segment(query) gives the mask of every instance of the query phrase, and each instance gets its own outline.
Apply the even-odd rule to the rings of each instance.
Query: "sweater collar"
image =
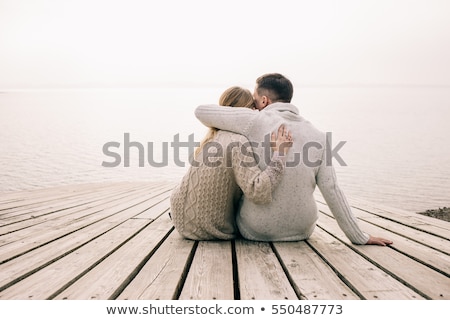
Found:
[[[290,103],[279,102],[275,102],[265,107],[262,111],[268,110],[266,111],[273,110],[285,112],[286,111],[291,112],[297,115],[299,115],[299,111],[297,107]]]

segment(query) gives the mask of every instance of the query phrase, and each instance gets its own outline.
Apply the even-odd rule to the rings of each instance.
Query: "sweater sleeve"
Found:
[[[272,192],[281,180],[285,167],[285,157],[281,156],[276,151],[272,156],[271,161],[264,171],[261,171],[255,158],[250,150],[246,149],[246,145],[241,143],[238,147],[233,148],[232,160],[233,169],[236,180],[237,183],[247,198],[257,204],[264,204],[272,202]]]
[[[325,159],[322,159],[322,163],[318,171],[316,178],[317,184],[326,202],[337,221],[337,223],[352,243],[357,244],[366,244],[369,239],[369,235],[361,230],[358,225],[356,217],[354,216],[343,192],[338,185],[335,171],[332,165],[326,163]]]
[[[247,134],[255,119],[258,115],[259,111],[246,108],[240,108],[226,107],[215,105],[201,105],[195,109],[195,115],[201,123],[208,127],[212,127],[233,132],[247,136]]]

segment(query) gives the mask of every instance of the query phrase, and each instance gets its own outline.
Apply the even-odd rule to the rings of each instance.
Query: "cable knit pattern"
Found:
[[[174,225],[180,234],[187,238],[195,240],[234,239],[239,233],[235,221],[235,215],[243,192],[249,200],[262,204],[269,203],[272,199],[272,193],[275,187],[281,180],[284,169],[284,159],[275,155],[266,170],[261,171],[251,151],[247,138],[241,135],[225,131],[218,131],[213,143],[208,144],[208,151],[199,153],[196,159],[199,165],[194,165],[190,167],[180,183],[173,191],[170,198],[171,206],[171,214]],[[242,145],[249,146],[249,152],[241,152]],[[214,146],[219,147],[223,152],[221,156]]]

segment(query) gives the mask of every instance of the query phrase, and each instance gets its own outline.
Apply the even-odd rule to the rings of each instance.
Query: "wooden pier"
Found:
[[[422,215],[363,202],[350,201],[362,228],[366,232],[394,240],[394,245],[387,247],[353,245],[345,237],[319,194],[317,198],[320,215],[317,228],[308,241],[264,243],[243,240],[227,241],[194,241],[183,239],[174,229],[168,214],[170,210],[169,197],[174,184],[165,182],[124,182],[77,185],[18,192],[8,192],[0,195],[0,299],[100,299],[161,300],[182,299],[267,300],[292,299],[329,300],[358,299],[397,300],[450,299],[450,223]]]

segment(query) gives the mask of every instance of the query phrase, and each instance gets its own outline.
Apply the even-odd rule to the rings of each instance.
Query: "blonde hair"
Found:
[[[221,96],[219,100],[219,105],[222,106],[235,107],[254,108],[254,102],[252,94],[248,89],[242,88],[237,86],[233,86],[224,91]],[[213,139],[217,133],[218,129],[211,127],[208,131],[205,136],[201,142],[199,147],[195,151],[195,157],[199,154],[205,144]]]

